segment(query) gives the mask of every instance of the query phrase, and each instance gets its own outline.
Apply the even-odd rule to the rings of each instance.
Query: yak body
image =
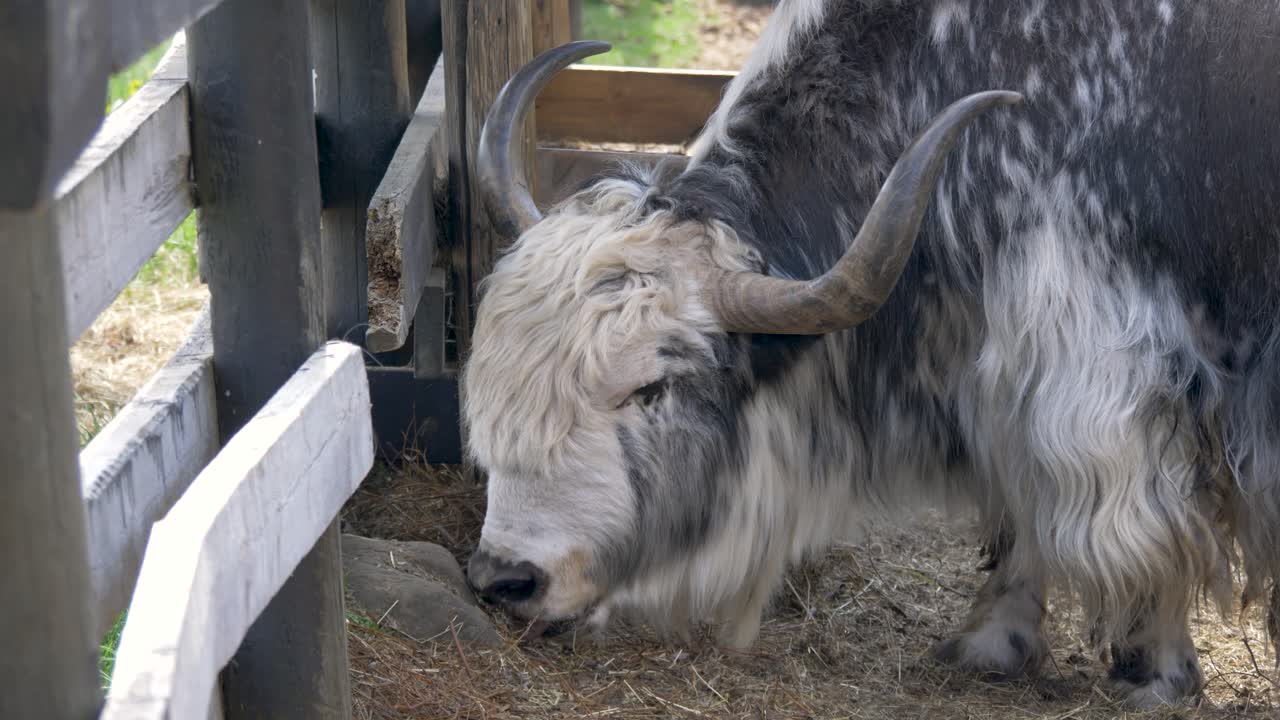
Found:
[[[722,620],[729,643],[748,644],[785,567],[866,518],[942,496],[977,505],[993,572],[965,626],[938,656],[970,670],[1011,674],[1033,671],[1047,651],[1041,625],[1048,586],[1068,587],[1082,600],[1099,641],[1112,645],[1113,677],[1139,706],[1194,694],[1202,681],[1185,616],[1201,589],[1230,603],[1234,572],[1244,570],[1246,599],[1260,598],[1280,574],[1280,141],[1280,4],[1272,0],[1035,0],[785,0],[696,146],[690,168],[672,177],[632,170],[594,181],[525,233],[487,281],[463,388],[473,456],[492,476],[481,557],[501,565],[536,567],[544,590],[515,604],[520,614],[563,617],[627,606],[670,618]],[[1025,102],[977,120],[948,159],[906,270],[883,307],[862,326],[820,337],[726,334],[696,296],[698,262],[798,279],[817,276],[844,254],[892,164],[917,130],[957,97],[992,88],[1018,91]]]

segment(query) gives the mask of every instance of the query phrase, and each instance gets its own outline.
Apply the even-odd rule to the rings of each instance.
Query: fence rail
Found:
[[[89,542],[89,564],[97,633],[102,637],[129,603],[153,523],[165,515],[199,473],[217,454],[219,445],[209,319],[207,306],[194,326],[189,338],[173,357],[98,434],[79,455]]]
[[[198,718],[205,714],[218,671],[230,660],[252,624],[321,535],[372,466],[373,448],[367,384],[360,348],[335,341],[317,351],[201,473],[168,514],[153,526],[131,613],[146,620],[125,625],[104,720]]]
[[[69,344],[76,341],[195,207],[190,174],[191,161],[185,35],[179,33],[159,65],[156,74],[122,106],[110,114],[56,189],[53,205],[66,281]]]

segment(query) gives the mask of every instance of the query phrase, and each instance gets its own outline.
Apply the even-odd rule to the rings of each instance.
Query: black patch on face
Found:
[[[742,469],[740,410],[751,393],[746,384],[747,370],[741,366],[741,355],[725,337],[713,341],[713,351],[709,354],[685,343],[670,344],[669,349],[696,363],[696,370],[683,370],[664,379],[665,396],[652,406],[652,421],[640,425],[619,423],[616,431],[626,465],[628,479],[636,500],[636,525],[629,537],[617,539],[603,554],[611,585],[622,581],[673,556],[685,555],[705,542],[714,530],[718,511],[726,507]]]

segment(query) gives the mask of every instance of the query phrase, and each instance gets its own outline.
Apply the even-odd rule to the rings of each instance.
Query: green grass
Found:
[[[118,107],[142,86],[154,71],[164,53],[170,44],[166,42],[150,51],[132,65],[109,78],[106,102],[106,110],[108,114]]]
[[[378,622],[363,614],[352,610],[348,608],[345,611],[346,618],[349,623],[359,626],[371,631],[379,632],[383,630],[382,626]]]
[[[587,59],[586,63],[650,67],[684,67],[696,57],[700,49],[699,25],[704,19],[693,0],[583,0],[582,30],[584,39],[608,41],[614,46],[610,52]]]
[[[103,641],[99,658],[100,681],[104,694],[109,690],[116,657],[116,652],[128,612],[121,613]]]

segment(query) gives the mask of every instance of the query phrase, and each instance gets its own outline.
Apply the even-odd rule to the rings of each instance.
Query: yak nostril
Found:
[[[545,586],[545,574],[530,562],[511,563],[495,558],[487,553],[479,552],[471,558],[468,569],[469,580],[478,593],[490,601],[509,603],[518,603],[533,599]]]
[[[518,577],[502,578],[490,584],[485,590],[485,594],[506,602],[521,602],[533,597],[537,589],[537,580],[532,572]]]

